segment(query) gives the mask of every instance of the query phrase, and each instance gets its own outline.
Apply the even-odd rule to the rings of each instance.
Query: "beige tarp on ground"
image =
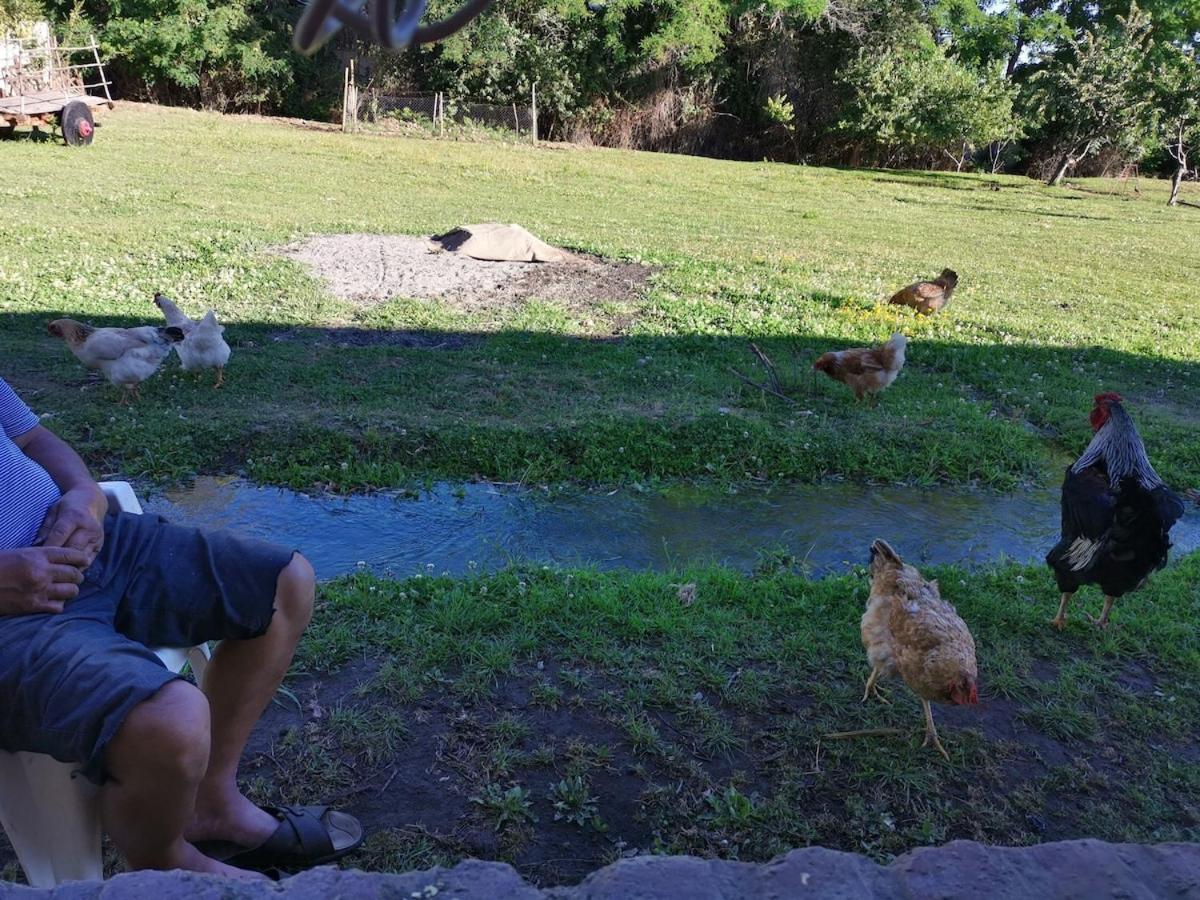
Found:
[[[463,226],[431,239],[445,249],[458,252],[479,260],[492,261],[539,262],[563,262],[573,258],[570,253],[541,241],[524,228],[515,224],[485,223]]]

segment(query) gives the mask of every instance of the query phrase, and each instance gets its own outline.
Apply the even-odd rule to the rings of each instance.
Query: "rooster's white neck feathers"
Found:
[[[1108,406],[1109,418],[1096,433],[1088,446],[1072,468],[1073,472],[1078,473],[1099,462],[1104,463],[1111,487],[1116,489],[1123,479],[1134,476],[1145,490],[1152,490],[1163,485],[1163,481],[1156,473],[1148,458],[1144,444],[1129,415],[1120,404],[1113,402]]]

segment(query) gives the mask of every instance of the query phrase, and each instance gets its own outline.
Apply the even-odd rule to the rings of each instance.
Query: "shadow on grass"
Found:
[[[225,333],[235,351],[221,392],[179,371],[173,358],[143,387],[144,401],[128,411],[115,406],[116,390],[83,369],[44,328],[48,314],[9,316],[0,343],[3,375],[104,470],[162,479],[240,471],[260,480],[306,488],[309,482],[346,489],[389,486],[421,477],[480,478],[499,481],[605,483],[644,479],[813,480],[832,475],[884,481],[980,483],[1003,487],[1057,473],[1065,454],[1077,454],[1090,437],[1087,418],[1094,393],[1113,389],[1125,395],[1161,474],[1183,488],[1200,482],[1199,365],[1093,347],[981,345],[924,339],[899,312],[896,327],[911,334],[906,369],[875,407],[855,403],[846,388],[810,371],[813,358],[847,344],[810,334],[658,335],[606,333],[575,336],[537,330],[465,331],[296,326],[272,322],[232,322]],[[732,369],[765,384],[766,375],[748,350],[751,339],[776,363],[790,400],[782,400],[740,382]],[[96,319],[96,326],[145,324],[125,319]],[[824,294],[823,302],[851,306],[855,301]]]

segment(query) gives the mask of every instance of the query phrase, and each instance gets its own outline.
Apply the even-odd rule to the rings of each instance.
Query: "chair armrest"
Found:
[[[142,507],[131,485],[127,482],[101,482],[99,486],[108,499],[110,510],[127,512],[139,515],[143,513]]]

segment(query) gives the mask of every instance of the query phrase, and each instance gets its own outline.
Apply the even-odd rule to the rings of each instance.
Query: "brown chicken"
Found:
[[[144,326],[133,328],[98,328],[70,319],[63,318],[50,322],[47,329],[50,334],[62,339],[81,363],[88,368],[101,371],[111,383],[124,389],[121,400],[122,405],[138,397],[138,385],[156,372],[170,351],[172,343],[182,340],[184,336],[181,329],[174,326],[162,327]]]
[[[906,564],[884,540],[875,540],[870,549],[871,591],[861,623],[861,637],[872,669],[864,691],[863,702],[872,696],[888,703],[878,690],[877,683],[880,678],[899,675],[922,702],[925,720],[925,746],[932,744],[944,757],[949,758],[938,737],[930,705],[931,701],[960,705],[978,703],[975,645],[971,633],[952,605],[941,599],[937,582],[924,580],[915,568]]]
[[[958,277],[953,270],[946,268],[941,272],[940,276],[932,281],[920,281],[903,288],[890,298],[889,303],[908,306],[923,314],[936,313],[948,304],[957,285]]]
[[[824,353],[813,364],[813,370],[823,372],[831,378],[847,385],[854,393],[857,401],[868,395],[875,399],[876,394],[891,385],[904,365],[907,340],[903,334],[897,332],[885,344],[872,348],[855,348]]]

